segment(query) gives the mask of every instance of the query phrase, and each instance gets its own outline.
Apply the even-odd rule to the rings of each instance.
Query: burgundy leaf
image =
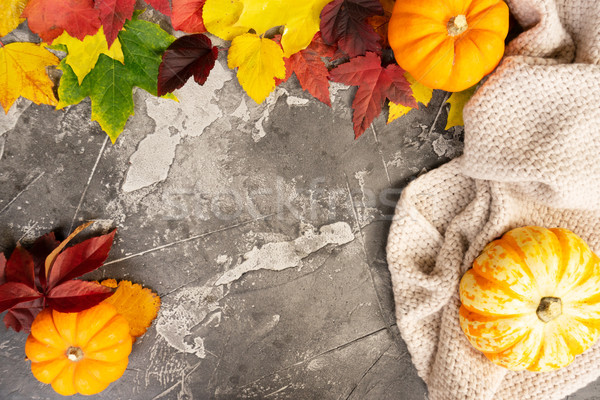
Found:
[[[5,280],[8,282],[17,282],[22,283],[32,288],[35,288],[34,267],[34,262],[30,253],[19,244],[15,248],[6,264],[5,273]]]
[[[183,86],[192,75],[198,84],[203,85],[206,81],[210,72],[214,66],[218,55],[218,51],[217,47],[213,47],[209,38],[201,34],[194,34],[181,37],[173,42],[167,49],[163,55],[161,63],[159,67],[158,82],[158,95],[161,96],[171,92]]]
[[[34,300],[43,297],[41,293],[25,284],[18,282],[8,282],[0,286],[0,312],[3,312],[17,304]]]
[[[78,280],[69,280],[51,289],[46,298],[48,306],[57,311],[62,312],[79,312],[92,307],[109,297],[113,294],[113,289],[99,284],[95,282],[82,281]]]
[[[104,262],[108,256],[116,230],[113,230],[111,233],[97,237],[92,238],[66,249],[57,256],[48,276],[48,287],[53,288],[61,283],[80,276],[99,268]]]
[[[381,4],[378,0],[334,0],[323,8],[321,15],[320,29],[324,40],[329,44],[333,44],[337,43],[341,50],[351,57],[363,55],[368,51],[378,52],[381,49],[380,38],[371,25],[368,24],[367,18],[377,15],[384,15],[384,10]]]
[[[171,9],[170,5],[169,0],[146,0],[146,4],[147,3],[155,9],[163,14],[167,16],[171,16]]]
[[[43,297],[35,300],[18,304],[14,307],[8,310],[4,318],[4,322],[7,328],[11,328],[17,332],[23,331],[30,332],[31,325],[36,316],[43,308]]]
[[[99,16],[109,48],[116,38],[119,32],[123,27],[126,20],[132,17],[136,1],[137,0],[95,0],[95,8],[99,10]]]
[[[0,285],[5,283],[5,275],[6,259],[3,253],[0,253]]]
[[[47,257],[53,250],[59,246],[60,242],[56,240],[54,232],[51,232],[38,238],[34,243],[32,247],[29,251],[33,257],[36,286],[42,290],[46,289],[45,261]]]
[[[412,90],[404,75],[404,70],[394,63],[384,68],[381,64],[381,59],[377,54],[369,52],[366,56],[353,58],[347,63],[343,64],[332,70],[330,75],[332,80],[350,85],[359,86],[352,104],[354,112],[353,117],[355,135],[356,139],[369,127],[372,122],[381,112],[386,98],[396,103],[415,108],[417,104],[412,94]]]

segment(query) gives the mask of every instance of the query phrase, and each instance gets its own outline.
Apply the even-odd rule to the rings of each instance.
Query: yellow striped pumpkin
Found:
[[[566,229],[529,226],[511,230],[498,239],[489,243],[462,278],[460,284],[460,326],[473,346],[484,353],[492,362],[512,370],[548,371],[566,366],[579,354],[587,350],[595,341],[600,333],[600,260],[580,237]]]

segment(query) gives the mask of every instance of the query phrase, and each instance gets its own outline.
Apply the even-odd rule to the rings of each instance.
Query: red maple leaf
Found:
[[[131,19],[135,6],[136,0],[95,0],[95,7],[99,12],[99,16],[109,47],[111,46],[127,19]]]
[[[65,30],[73,37],[83,40],[85,36],[96,34],[101,25],[99,17],[99,12],[94,6],[94,0],[31,0],[27,5],[22,14],[22,17],[27,18],[29,27],[31,31],[39,35],[45,42],[50,43]]]
[[[0,256],[0,312],[8,310],[4,320],[6,326],[17,331],[29,331],[32,323],[38,313],[46,306],[61,312],[77,312],[92,307],[111,295],[113,290],[97,283],[71,279],[99,268],[107,258],[116,230],[108,234],[92,238],[63,250],[64,246],[72,239],[73,235],[60,244],[51,233],[38,238],[29,251],[18,245],[6,262],[4,255]]]
[[[330,46],[323,42],[319,33],[317,34],[311,43],[307,48],[300,51],[285,59],[286,72],[286,76],[283,80],[276,79],[277,85],[288,80],[294,72],[299,81],[302,88],[318,100],[331,107],[331,103],[329,93],[329,72],[327,66],[320,57],[332,57],[335,52],[335,47]]]
[[[169,1],[170,0],[145,0],[148,4],[158,11],[167,16],[171,16],[171,7]]]
[[[382,66],[380,56],[369,51],[365,56],[356,57],[332,70],[330,74],[332,80],[354,86],[359,86],[352,104],[354,129],[356,138],[360,137],[373,121],[381,112],[386,98],[396,103],[415,108],[417,104],[412,94],[412,90],[409,83],[404,76],[404,70],[396,64],[391,64],[385,67]]]
[[[348,56],[352,57],[363,55],[368,51],[377,52],[381,49],[380,38],[373,28],[367,22],[367,18],[377,15],[383,15],[384,11],[382,6],[378,0],[334,0],[323,8],[321,15],[320,29],[324,39],[327,43],[332,44],[337,43],[340,49],[345,52]]]
[[[158,95],[161,96],[182,87],[192,75],[194,79],[200,86],[205,83],[213,67],[218,56],[218,51],[217,47],[213,47],[210,39],[204,35],[200,34],[194,34],[181,37],[173,42],[163,54],[162,61],[159,67],[158,80]]]
[[[171,21],[174,29],[190,33],[200,33],[207,32],[203,22],[202,13],[203,7],[206,0],[173,0],[173,8]]]

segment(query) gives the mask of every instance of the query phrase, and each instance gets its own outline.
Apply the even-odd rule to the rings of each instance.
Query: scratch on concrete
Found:
[[[0,214],[1,214],[11,206],[17,199],[42,177],[45,173],[46,172],[42,172],[35,178],[23,189],[0,210]]]
[[[332,224],[321,227],[317,233],[313,230],[309,230],[299,237],[291,241],[283,242],[274,242],[266,244],[260,248],[255,247],[244,255],[244,261],[221,276],[215,284],[216,286],[229,284],[242,277],[242,275],[250,271],[254,271],[264,269],[279,271],[289,268],[297,267],[304,258],[329,244],[334,244],[341,245],[351,242],[355,238],[351,228],[346,222],[337,222]]]
[[[222,66],[220,62],[216,62],[206,83],[202,86],[189,83],[177,92],[179,103],[169,99],[158,98],[147,95],[145,102],[149,116],[155,120],[156,124],[155,132],[149,135],[141,141],[135,153],[130,158],[130,165],[122,188],[124,192],[131,192],[151,185],[166,179],[175,157],[176,148],[184,137],[199,137],[213,123],[223,116],[223,111],[216,102],[218,91],[223,88],[224,84],[233,78],[233,73]]]

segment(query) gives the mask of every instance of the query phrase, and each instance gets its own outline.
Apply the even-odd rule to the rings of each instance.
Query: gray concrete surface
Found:
[[[163,305],[158,318],[146,335],[135,344],[126,374],[95,398],[104,399],[425,399],[426,387],[418,377],[395,325],[389,275],[385,260],[385,246],[391,213],[401,190],[412,178],[461,154],[461,129],[444,132],[446,109],[441,106],[445,93],[436,93],[431,105],[387,126],[381,116],[359,140],[353,140],[350,104],[354,90],[335,84],[332,88],[332,110],[304,93],[294,77],[274,93],[264,105],[256,105],[243,92],[222,57],[204,88],[189,84],[179,92],[180,103],[152,98],[141,91],[135,92],[136,112],[115,146],[91,119],[89,101],[60,111],[19,100],[8,116],[0,115],[0,251],[11,251],[18,239],[26,243],[53,229],[62,238],[81,221],[96,219],[95,231],[118,227],[116,241],[106,266],[85,278],[113,277],[142,283],[161,294]],[[25,336],[1,328],[0,333],[0,399],[47,399],[62,398],[33,378],[24,357]],[[594,399],[600,386],[597,382],[569,399]]]

